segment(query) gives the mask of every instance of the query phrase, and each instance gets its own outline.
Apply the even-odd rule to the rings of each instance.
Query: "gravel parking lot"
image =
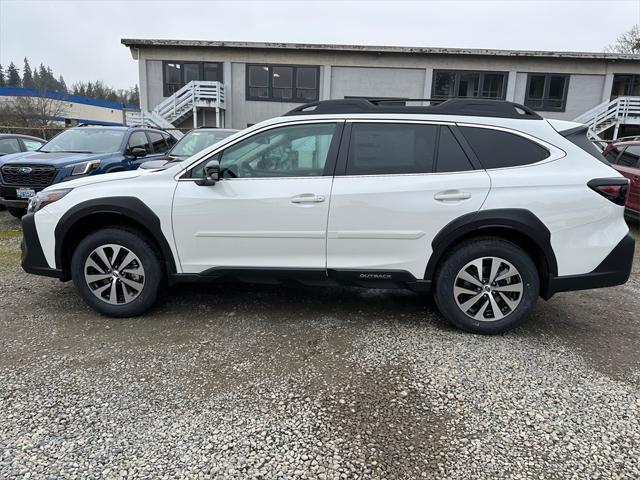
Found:
[[[530,321],[506,336],[482,337],[455,331],[440,318],[429,298],[410,292],[333,288],[319,289],[237,285],[177,287],[152,313],[135,320],[114,320],[96,315],[81,302],[71,284],[24,274],[19,266],[20,223],[0,211],[0,478],[394,478],[640,478],[640,249],[636,250],[633,278],[623,287],[558,295],[549,302],[540,301]]]

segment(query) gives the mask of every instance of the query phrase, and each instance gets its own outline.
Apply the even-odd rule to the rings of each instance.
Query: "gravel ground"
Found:
[[[71,284],[24,274],[19,267],[19,224],[2,211],[0,225],[0,478],[294,478],[343,479],[372,478],[402,479],[417,478],[485,479],[508,478],[640,478],[640,249],[637,253],[632,280],[623,287],[558,295],[549,302],[540,301],[532,317],[524,326],[506,336],[486,337],[464,334],[447,326],[429,299],[412,292],[331,288],[321,289],[237,285],[184,287],[176,290],[149,314],[136,320],[112,320],[93,313],[78,299]]]

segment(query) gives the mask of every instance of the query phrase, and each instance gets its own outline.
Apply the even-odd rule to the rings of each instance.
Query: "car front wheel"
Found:
[[[517,326],[529,316],[536,303],[539,293],[539,276],[536,266],[527,253],[515,244],[498,238],[482,238],[462,243],[446,256],[436,274],[434,296],[437,306],[448,321],[459,328],[475,333],[488,334],[496,334],[505,332]]]
[[[162,276],[161,262],[152,245],[141,232],[123,228],[105,228],[89,235],[80,242],[72,255],[71,270],[73,281],[79,293],[88,304],[99,313],[114,317],[130,317],[142,314],[154,304],[161,284]]]

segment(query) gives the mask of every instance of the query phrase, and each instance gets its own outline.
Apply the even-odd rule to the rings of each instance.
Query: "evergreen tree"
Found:
[[[23,75],[22,80],[22,86],[26,88],[31,88],[35,86],[33,79],[32,71],[27,58],[26,56],[24,59]]]
[[[4,87],[6,84],[5,76],[3,68],[1,64],[0,65],[0,87]]]
[[[43,64],[41,63],[38,68],[38,70],[40,81],[38,87],[41,89],[49,89],[50,87],[50,83],[47,70]]]
[[[58,79],[59,91],[64,92],[62,93],[67,93],[68,91],[66,84],[62,75],[60,75]]]
[[[34,70],[32,75],[33,77],[33,83],[35,88],[40,88],[41,82],[39,75],[37,70]]]
[[[7,70],[7,86],[14,87],[21,87],[21,79],[18,70],[13,62],[11,62]]]

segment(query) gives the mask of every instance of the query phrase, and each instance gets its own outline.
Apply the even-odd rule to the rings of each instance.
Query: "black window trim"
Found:
[[[613,74],[613,77],[611,87],[611,91],[609,96],[610,100],[614,100],[620,96],[634,96],[628,91],[630,90],[632,91],[634,86],[636,82],[640,82],[640,74],[634,73],[626,73],[618,72]],[[626,88],[624,93],[621,95],[614,95],[613,89],[616,77],[631,77],[631,83],[628,89]]]
[[[476,97],[444,96],[436,94],[436,75],[439,73],[452,73],[457,74],[454,83],[454,92],[457,91],[459,84],[459,73],[476,73],[480,74],[480,79],[478,87],[478,92],[481,93],[484,85],[484,74],[502,74],[504,79],[502,95],[497,100],[505,100],[507,92],[509,79],[509,71],[479,70],[453,69],[434,69],[432,75],[431,98],[436,99],[441,99],[462,98],[466,99],[470,98],[487,99],[495,99],[488,97],[484,97],[480,95]]]
[[[319,100],[320,86],[320,65],[292,64],[281,64],[259,63],[247,63],[245,66],[245,99],[248,101],[260,101],[286,103],[307,103]],[[286,100],[273,97],[272,72],[272,67],[289,67],[293,68],[292,77],[292,86],[293,94],[295,94],[297,89],[296,84],[297,74],[297,68],[311,68],[316,70],[316,82],[315,97],[312,99],[306,99],[295,97]],[[268,67],[268,83],[267,87],[268,93],[268,97],[256,97],[250,95],[249,73],[250,67]]]
[[[527,76],[526,87],[525,92],[524,105],[536,111],[561,112],[565,112],[567,103],[569,82],[570,83],[571,74],[561,73],[526,72]],[[550,77],[564,77],[565,81],[561,107],[550,107],[544,104],[550,99],[547,98],[550,84]],[[543,104],[542,108],[535,107],[530,103],[529,90],[532,76],[545,76],[542,100]]]
[[[224,71],[224,62],[219,61],[177,60],[162,60],[162,81],[163,97],[169,97],[174,94],[168,92],[167,87],[169,85],[178,85],[172,83],[168,85],[166,75],[166,64],[198,64],[198,75],[202,82],[204,75],[204,64],[217,64],[220,70],[220,82],[222,82]],[[181,87],[185,85],[184,80],[184,68],[181,66]]]

